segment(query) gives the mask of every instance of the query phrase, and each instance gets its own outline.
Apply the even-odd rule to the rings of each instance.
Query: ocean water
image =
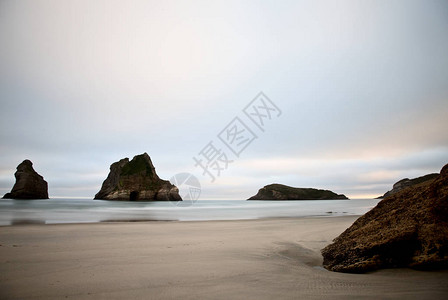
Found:
[[[34,224],[87,223],[118,221],[194,221],[217,220],[236,220],[287,217],[323,216],[327,217],[349,215],[362,215],[375,206],[380,201],[375,199],[335,200],[277,201],[214,200],[199,200],[193,203],[149,202],[131,202],[62,198],[55,198],[46,200],[18,200],[0,199],[0,225]]]

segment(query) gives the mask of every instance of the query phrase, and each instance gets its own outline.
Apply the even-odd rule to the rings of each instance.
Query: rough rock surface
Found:
[[[432,181],[427,181],[396,193],[379,202],[377,206],[360,218],[329,245],[322,250],[324,268],[334,271],[361,273],[381,268],[404,267],[431,269],[448,267],[448,165],[445,165],[436,179]]]
[[[5,194],[3,198],[16,199],[48,199],[48,185],[41,175],[39,175],[33,168],[33,163],[29,160],[25,160],[17,166],[17,170],[14,175],[16,179],[16,181],[10,193]]]
[[[95,195],[95,199],[108,200],[146,201],[182,201],[177,187],[173,185],[168,181],[160,179],[156,173],[148,153],[135,156],[130,162],[127,157],[110,165],[110,172],[103,184],[100,191]]]
[[[387,197],[412,186],[423,183],[430,180],[433,180],[440,174],[436,173],[431,173],[433,174],[429,174],[413,179],[405,178],[399,181],[394,184],[392,190],[391,190],[387,192],[382,196],[378,197],[379,199]]]
[[[331,191],[327,190],[323,190],[311,188],[296,188],[284,185],[278,184],[271,184],[265,186],[259,190],[257,194],[249,198],[248,200],[323,200],[344,199],[348,199],[345,195],[341,194],[337,194]]]

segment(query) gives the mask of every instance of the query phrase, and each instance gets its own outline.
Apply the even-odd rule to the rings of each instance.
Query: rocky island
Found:
[[[29,160],[25,160],[17,166],[17,170],[14,175],[16,179],[16,181],[10,193],[5,194],[3,198],[10,199],[48,199],[48,185],[41,175],[38,174],[33,168],[33,163]]]
[[[280,184],[271,184],[265,186],[259,190],[257,194],[249,198],[248,200],[323,200],[344,199],[348,199],[345,195],[341,194],[337,194],[331,191],[311,188],[297,188],[284,185]]]
[[[322,250],[324,267],[332,271],[360,273],[382,268],[403,267],[409,267],[427,269],[448,268],[448,165],[445,165],[438,176],[433,180],[427,180],[420,184],[405,188],[379,202],[377,206],[358,219],[329,245]]]
[[[166,180],[159,179],[148,153],[145,153],[140,155],[136,155],[130,162],[128,157],[113,163],[110,167],[110,173],[103,183],[100,191],[95,195],[94,199],[105,200],[143,201],[180,201],[182,200],[179,194],[178,188]]]
[[[392,190],[391,190],[387,192],[382,196],[378,197],[378,199],[381,199],[392,195],[400,191],[409,187],[417,185],[431,181],[435,179],[440,174],[436,173],[432,173],[413,179],[405,178],[399,181],[394,184]]]

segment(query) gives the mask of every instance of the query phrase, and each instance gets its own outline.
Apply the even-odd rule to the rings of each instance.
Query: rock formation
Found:
[[[344,199],[348,199],[345,195],[341,194],[340,195],[328,190],[323,190],[311,188],[296,188],[284,185],[278,184],[271,184],[265,186],[259,190],[257,194],[249,198],[248,200],[323,200]]]
[[[448,267],[448,165],[445,165],[437,178],[403,190],[385,198],[377,206],[360,218],[329,245],[322,250],[324,267],[332,271],[361,273],[381,268],[402,267],[408,267],[430,269]]]
[[[127,157],[110,165],[110,172],[103,184],[100,191],[95,195],[95,199],[108,200],[148,201],[182,201],[177,187],[173,185],[168,181],[160,179],[156,173],[148,153],[135,156],[130,162]]]
[[[435,179],[439,174],[437,173],[431,173],[433,174],[429,174],[416,178],[412,179],[406,178],[399,181],[394,184],[392,190],[391,190],[387,192],[382,196],[378,197],[378,199],[384,198],[392,195],[406,188],[416,185],[424,183],[427,181],[431,180],[431,181]]]
[[[48,199],[48,185],[41,175],[39,175],[33,168],[33,163],[29,160],[25,160],[17,166],[17,170],[14,175],[16,179],[16,181],[10,193],[5,194],[3,198],[14,199]]]

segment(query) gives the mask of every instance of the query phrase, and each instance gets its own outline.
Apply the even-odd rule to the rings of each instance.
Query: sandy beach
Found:
[[[384,270],[361,275],[330,272],[320,267],[322,262],[320,250],[355,221],[356,217],[336,217],[268,219],[240,221],[174,222],[133,222],[57,225],[27,225],[0,227],[0,299],[361,299],[446,299],[448,295],[448,271],[436,271],[428,272],[405,269]]]

